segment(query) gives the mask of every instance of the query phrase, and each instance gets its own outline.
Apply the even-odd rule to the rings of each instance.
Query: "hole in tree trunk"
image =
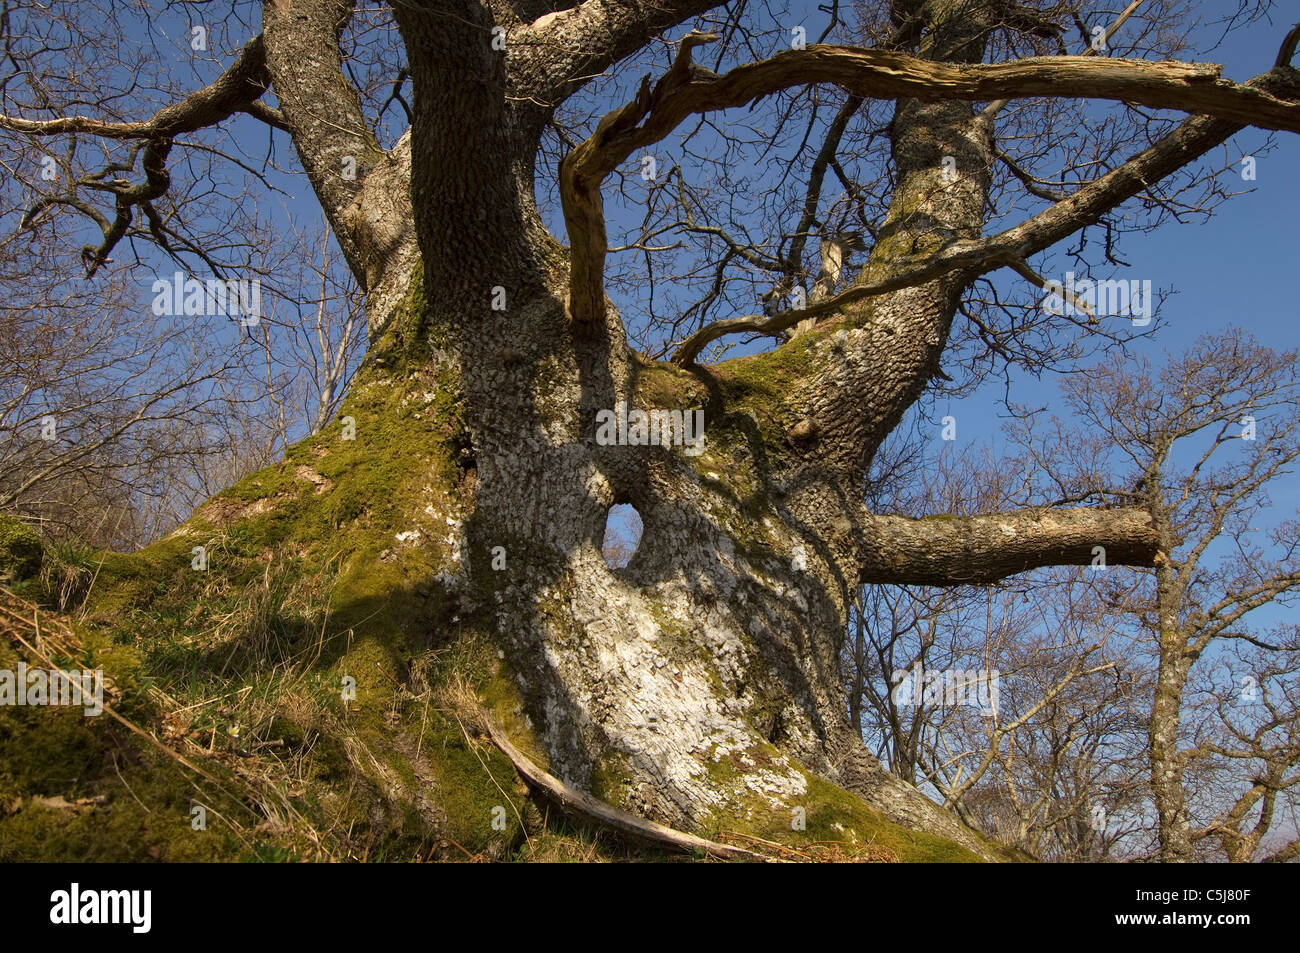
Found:
[[[608,566],[612,569],[620,569],[626,567],[636,552],[641,539],[643,528],[641,517],[635,508],[629,504],[615,504],[608,512],[602,549],[602,553]]]

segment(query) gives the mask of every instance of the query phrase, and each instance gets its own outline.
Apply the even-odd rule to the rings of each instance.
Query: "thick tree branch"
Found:
[[[359,191],[368,173],[385,155],[365,119],[359,94],[343,73],[340,37],[352,14],[353,0],[267,0],[263,8],[263,33],[266,45],[266,63],[279,103],[281,115],[311,183],[351,269],[363,289],[368,288],[365,256],[343,215]]]
[[[510,92],[513,97],[535,101],[547,109],[559,104],[589,81],[644,46],[652,38],[693,17],[719,5],[718,0],[664,0],[648,3],[638,0],[588,0],[569,9],[542,15],[524,29],[508,34]]]
[[[540,124],[527,106],[511,102],[508,77],[509,39],[503,54],[497,39],[496,12],[478,3],[445,2],[394,4],[393,13],[405,48],[412,82],[411,169],[409,190],[419,247],[426,273],[439,275],[429,286],[429,306],[445,320],[460,321],[491,300],[495,286],[503,289],[511,302],[543,290],[550,267],[544,260],[554,246],[534,206],[534,176]]]
[[[1128,7],[1119,15],[1105,31],[1103,37],[1103,42],[1108,43],[1123,25],[1138,9],[1145,0],[1132,0]],[[1010,99],[1001,99],[991,103],[981,112],[986,119],[994,119],[1009,103]],[[1097,52],[1097,47],[1090,47],[1080,55],[1089,56]]]
[[[216,125],[238,112],[247,111],[267,90],[269,81],[263,39],[260,35],[248,41],[230,67],[213,83],[192,93],[179,102],[164,107],[148,120],[137,122],[114,122],[79,116],[62,117],[48,120],[33,120],[0,115],[0,129],[36,136],[48,136],[77,133],[116,139],[152,139],[175,136]]]
[[[1294,70],[1280,69],[1243,85],[1220,79],[1217,65],[1101,60],[1081,56],[1032,58],[1009,63],[961,66],[933,63],[896,53],[835,46],[812,46],[741,66],[718,78],[701,78],[690,67],[691,48],[715,38],[710,35],[688,34],[672,69],[652,87],[647,76],[634,101],[604,116],[593,134],[565,157],[560,169],[561,197],[572,246],[571,314],[578,323],[601,321],[604,315],[603,269],[607,245],[601,191],[602,180],[635,151],[662,139],[689,115],[740,106],[788,87],[820,82],[837,84],[856,96],[924,100],[977,100],[1030,96],[1110,99],[1213,116],[1219,121],[1208,129],[1221,140],[1246,124],[1300,132],[1300,104],[1270,91],[1280,87],[1291,97],[1300,93]],[[989,248],[987,242],[956,243],[947,255],[949,267],[934,271],[931,258],[919,266],[914,285],[970,260],[982,250],[991,253],[994,264],[1009,264],[1026,253],[1021,249]],[[1076,202],[1086,189],[1060,205]],[[1002,235],[1020,235],[1015,228]]]
[[[1105,565],[1150,565],[1158,554],[1158,539],[1150,516],[1144,509],[1080,509],[1063,510],[1031,509],[993,515],[963,516],[936,516],[919,519],[887,515],[866,516],[859,537],[862,583],[946,586],[991,583],[1017,573],[1049,565],[1091,565],[1099,557],[1095,547],[1103,547]]]

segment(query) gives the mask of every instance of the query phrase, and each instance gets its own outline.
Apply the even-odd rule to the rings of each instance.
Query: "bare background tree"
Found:
[[[1066,379],[1067,402],[1082,422],[1085,432],[1025,431],[1020,438],[1027,460],[1048,479],[1047,495],[1074,499],[1137,500],[1148,506],[1162,541],[1159,558],[1140,586],[1110,592],[1110,603],[1137,618],[1152,642],[1157,679],[1149,725],[1150,770],[1162,861],[1194,860],[1193,842],[1211,838],[1238,860],[1251,858],[1275,820],[1277,798],[1287,799],[1300,774],[1289,739],[1294,708],[1288,703],[1296,646],[1292,628],[1274,626],[1276,633],[1256,631],[1251,613],[1267,605],[1290,605],[1300,584],[1295,515],[1262,530],[1255,524],[1268,515],[1269,489],[1289,475],[1300,451],[1295,410],[1299,399],[1294,352],[1279,353],[1260,345],[1246,331],[1234,328],[1221,337],[1205,338],[1158,370],[1147,361],[1115,361]],[[1191,694],[1189,680],[1197,663],[1237,672],[1243,680],[1235,692],[1204,685]],[[1233,807],[1224,813],[1222,788],[1213,799],[1199,779],[1225,770],[1235,756]],[[1283,849],[1288,857],[1297,850],[1292,840]],[[1194,790],[1202,804],[1188,806]]]
[[[1296,355],[1271,351],[1235,329],[1203,340],[1159,369],[1134,357],[1120,357],[1064,378],[1068,419],[1027,412],[1012,429],[1019,454],[991,462],[977,447],[963,455],[945,450],[932,470],[912,468],[912,490],[894,501],[905,512],[958,511],[954,489],[1007,487],[1023,503],[1146,501],[1166,541],[1155,569],[1117,569],[1101,564],[1071,572],[1044,571],[992,590],[864,587],[847,646],[851,712],[892,772],[931,788],[970,823],[1045,859],[1286,860],[1296,855],[1296,659],[1295,626],[1275,620],[1296,595],[1295,517],[1277,517],[1268,492],[1290,474],[1295,453]],[[929,705],[890,690],[900,672],[918,667],[939,672],[998,669],[1003,703],[991,717],[962,699]]]

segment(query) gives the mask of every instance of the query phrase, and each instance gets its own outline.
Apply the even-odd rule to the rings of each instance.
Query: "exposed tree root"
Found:
[[[521,776],[530,786],[556,802],[563,808],[597,824],[646,842],[672,850],[691,853],[701,851],[708,855],[727,860],[763,862],[781,862],[780,858],[768,856],[738,847],[700,838],[636,816],[607,804],[569,786],[541,768],[511,744],[503,732],[484,715],[483,721],[492,740],[510,759]]]

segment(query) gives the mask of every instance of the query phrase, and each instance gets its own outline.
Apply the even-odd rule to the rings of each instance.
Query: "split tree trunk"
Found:
[[[268,0],[265,23],[267,68],[305,168],[371,302],[373,387],[380,362],[408,373],[414,356],[462,408],[471,444],[462,554],[439,573],[465,611],[487,620],[556,776],[631,811],[687,829],[733,820],[778,827],[815,812],[833,785],[860,795],[894,821],[948,837],[987,857],[987,843],[870,757],[848,718],[838,658],[853,590],[861,581],[988,582],[1038,565],[1091,560],[1093,545],[1105,545],[1109,562],[1148,561],[1155,548],[1143,514],[1035,513],[921,522],[869,514],[860,491],[871,456],[936,373],[963,287],[973,276],[961,272],[862,302],[775,351],[706,369],[647,364],[630,351],[615,309],[572,302],[568,255],[542,226],[534,205],[533,162],[549,107],[663,28],[710,4],[668,3],[662,16],[591,6],[514,29],[507,54],[492,48],[493,24],[485,8],[443,17],[429,4],[393,5],[415,82],[411,135],[387,153],[377,147],[337,68],[337,36],[350,8],[344,0]],[[992,159],[991,125],[967,103],[901,100],[892,127],[897,184],[893,205],[858,282],[879,280],[899,261],[981,234]],[[680,447],[602,446],[595,441],[596,414],[624,402],[630,407],[705,411],[705,452],[689,457]],[[608,511],[616,503],[632,503],[644,522],[641,545],[626,570],[610,571],[600,553]],[[988,25],[965,16],[940,17],[932,55],[979,62]],[[359,152],[365,160],[358,183],[339,183],[337,163]],[[417,261],[423,276],[418,295],[407,295]],[[569,236],[589,251],[599,235]],[[569,207],[595,197],[570,194]],[[318,51],[306,69],[302,49]]]

